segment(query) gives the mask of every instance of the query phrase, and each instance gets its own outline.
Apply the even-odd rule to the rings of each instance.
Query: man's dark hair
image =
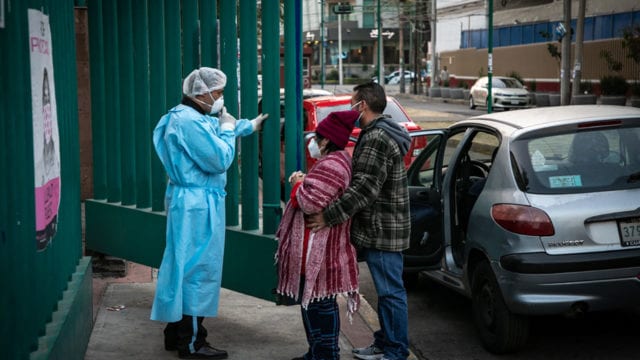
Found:
[[[383,87],[377,83],[371,81],[366,83],[355,86],[353,90],[355,93],[354,99],[357,101],[365,101],[371,110],[376,113],[383,113],[384,109],[385,109],[387,104],[386,95]]]

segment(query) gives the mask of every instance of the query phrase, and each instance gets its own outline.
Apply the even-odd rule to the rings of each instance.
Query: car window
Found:
[[[443,157],[443,167],[447,167],[449,164],[452,156],[454,152],[460,143],[464,135],[464,132],[458,132],[458,133],[451,135],[447,140]]]
[[[526,191],[533,193],[576,193],[615,190],[640,186],[640,127],[625,128],[609,128],[541,136],[514,142],[512,151]]]
[[[316,108],[316,116],[318,123],[320,122],[328,116],[331,112],[340,111],[351,110],[350,103],[346,103],[344,104],[338,105],[324,106],[320,106]]]
[[[473,137],[471,141],[471,145],[468,151],[469,158],[474,161],[484,164],[488,168],[490,167],[492,162],[495,151],[499,144],[499,140],[495,134],[479,131]]]
[[[436,164],[437,151],[432,151],[425,159],[419,159],[423,162],[420,168],[418,180],[421,185],[427,188],[435,188],[436,184],[434,182],[434,168]],[[441,137],[441,135],[431,135],[427,136],[427,144],[438,144]]]

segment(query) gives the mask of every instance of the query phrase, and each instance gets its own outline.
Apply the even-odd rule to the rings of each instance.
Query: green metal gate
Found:
[[[159,117],[180,100],[181,78],[198,65],[219,67],[229,76],[225,96],[230,113],[249,119],[257,115],[257,19],[262,35],[263,111],[272,114],[272,121],[266,120],[262,134],[263,193],[258,191],[258,135],[240,139],[238,160],[228,173],[227,238],[223,286],[264,298],[271,298],[271,289],[275,284],[273,257],[276,245],[273,236],[280,218],[279,138],[280,1],[262,1],[261,16],[256,15],[257,1],[159,0],[0,0],[0,147],[0,260],[0,347],[4,359],[83,359],[92,326],[92,295],[90,258],[82,256],[78,105],[77,97],[91,97],[94,165],[94,198],[86,201],[86,247],[151,266],[158,266],[164,246],[165,222],[163,199],[166,177],[151,147],[151,132]],[[287,70],[286,93],[298,95],[287,98],[286,132],[291,135],[301,116],[301,1],[285,0],[285,33],[298,35],[285,38],[285,66]],[[86,7],[89,15],[91,92],[77,94],[74,6]],[[286,172],[294,170],[296,142],[286,143]],[[33,52],[49,56],[44,75],[40,69],[33,70]],[[56,155],[53,176],[41,164],[47,153]],[[58,119],[54,127],[35,122],[52,116]],[[242,88],[238,93],[238,54],[241,54],[239,71]],[[34,79],[41,79],[40,88],[32,91]],[[53,153],[41,150],[54,142]],[[45,205],[38,211],[44,188]],[[40,23],[34,22],[32,14],[39,16]],[[46,226],[39,227],[43,214]]]
[[[86,201],[86,242],[88,248],[154,267],[159,266],[165,244],[165,216],[163,203],[166,177],[151,145],[152,131],[160,117],[181,101],[181,79],[195,68],[205,66],[220,68],[228,76],[224,102],[229,112],[237,117],[252,118],[257,115],[257,58],[261,56],[263,80],[262,112],[273,114],[262,130],[263,192],[259,191],[258,163],[259,141],[257,133],[239,140],[238,157],[228,172],[226,245],[223,278],[224,287],[266,299],[273,299],[271,291],[275,284],[274,254],[276,246],[273,235],[280,219],[280,126],[279,121],[280,1],[262,1],[261,17],[257,15],[258,1],[165,0],[161,1],[137,0],[90,0],[88,4],[91,69],[92,126],[94,163],[94,198]],[[299,35],[285,40],[292,43],[284,64],[296,69],[287,81],[288,94],[301,93],[301,41]],[[301,34],[301,1],[285,1],[285,33]],[[301,113],[301,100],[291,104],[287,117],[294,123]],[[261,24],[261,53],[257,49],[258,29],[256,23]]]

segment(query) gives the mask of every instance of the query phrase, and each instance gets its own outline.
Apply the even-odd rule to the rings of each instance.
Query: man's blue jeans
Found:
[[[391,252],[372,249],[363,249],[364,255],[372,277],[378,296],[378,316],[381,328],[374,333],[375,346],[384,350],[385,357],[394,360],[404,360],[409,356],[408,345],[408,312],[406,291],[404,287],[402,276],[403,268],[403,256],[401,252]]]

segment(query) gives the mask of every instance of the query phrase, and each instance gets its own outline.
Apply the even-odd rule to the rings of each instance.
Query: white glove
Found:
[[[252,125],[254,131],[257,131],[261,129],[262,121],[263,123],[264,119],[268,118],[269,114],[260,114],[260,115],[250,121]]]
[[[221,130],[229,130],[233,131],[235,129],[236,123],[236,118],[231,115],[227,112],[226,107],[223,107],[223,108],[220,114],[219,118]]]

